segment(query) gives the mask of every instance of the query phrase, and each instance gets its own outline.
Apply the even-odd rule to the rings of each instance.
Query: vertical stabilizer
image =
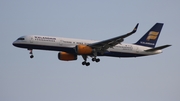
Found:
[[[143,46],[145,46],[153,48],[155,47],[157,41],[160,34],[161,30],[163,26],[163,23],[157,23],[142,37],[139,41],[138,40],[135,44]]]

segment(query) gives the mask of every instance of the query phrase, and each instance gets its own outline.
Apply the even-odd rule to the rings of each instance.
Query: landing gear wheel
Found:
[[[83,64],[82,65],[90,66],[88,65],[90,65],[90,63],[85,61],[81,63]]]
[[[99,62],[100,62],[100,59],[98,58],[94,61]]]
[[[95,60],[95,62],[99,62],[101,60],[98,58],[92,58],[93,63]]]
[[[31,55],[30,54],[30,58],[33,58],[35,56]]]
[[[93,63],[95,60],[96,62],[96,58],[92,58]]]
[[[87,61],[86,66],[89,66],[91,64],[88,62]]]
[[[86,65],[86,64],[85,60],[83,63],[82,61],[82,65]]]

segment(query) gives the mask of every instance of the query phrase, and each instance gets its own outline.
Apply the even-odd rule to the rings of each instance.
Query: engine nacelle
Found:
[[[90,47],[86,45],[77,45],[76,47],[76,51],[78,55],[84,55],[91,54],[93,51],[94,50]]]
[[[58,54],[58,58],[59,60],[68,61],[77,60],[77,55],[72,54],[64,52],[59,52]]]

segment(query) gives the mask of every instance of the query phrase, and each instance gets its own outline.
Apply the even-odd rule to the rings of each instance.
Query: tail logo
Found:
[[[152,40],[156,40],[159,33],[160,32],[151,31],[151,33],[150,31],[146,40],[148,41]]]

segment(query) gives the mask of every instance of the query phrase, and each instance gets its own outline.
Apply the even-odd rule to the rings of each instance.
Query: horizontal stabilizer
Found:
[[[162,45],[164,46],[160,46],[152,49],[149,49],[144,51],[149,52],[159,50],[166,48],[172,45]]]

